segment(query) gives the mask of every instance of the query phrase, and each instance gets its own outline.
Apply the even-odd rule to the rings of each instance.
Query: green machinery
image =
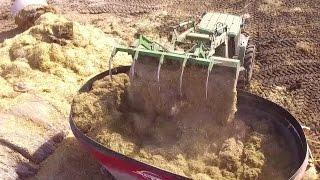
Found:
[[[159,61],[158,73],[159,75],[161,66],[166,60],[180,61],[182,66],[182,77],[183,70],[187,63],[193,64],[204,65],[208,70],[208,77],[215,65],[236,68],[236,84],[238,79],[240,72],[244,72],[244,79],[246,83],[250,82],[252,75],[252,68],[254,60],[255,46],[249,43],[249,37],[241,33],[241,29],[243,28],[245,19],[240,16],[222,13],[206,13],[201,18],[200,22],[190,21],[181,23],[173,28],[173,32],[171,34],[171,43],[172,47],[168,48],[141,35],[133,47],[114,47],[109,64],[110,69],[111,67],[111,62],[114,55],[119,51],[128,53],[133,56],[133,61],[131,69],[131,73],[134,73],[134,66],[137,59],[146,56]]]

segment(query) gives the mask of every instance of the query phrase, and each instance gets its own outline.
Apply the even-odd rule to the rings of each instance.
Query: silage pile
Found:
[[[172,65],[163,69],[159,84],[156,79],[156,66],[150,67],[140,64],[135,67],[136,76],[130,78],[127,74],[114,75],[112,79],[106,77],[93,83],[92,91],[78,94],[75,98],[72,108],[74,120],[78,127],[89,136],[110,149],[138,160],[177,174],[195,179],[268,179],[272,177],[280,179],[286,179],[295,165],[290,151],[286,151],[286,143],[276,133],[272,124],[265,123],[256,117],[246,116],[232,118],[235,100],[235,92],[232,88],[232,76],[224,69],[214,71],[207,100],[205,96],[203,80],[198,69],[187,68],[184,78],[183,92],[181,97],[178,90],[179,84],[179,71]],[[214,94],[218,88],[222,89]],[[220,110],[215,112],[214,108]]]
[[[51,13],[47,13],[42,15],[36,20],[31,28],[13,38],[5,40],[0,46],[0,124],[1,130],[0,137],[2,144],[10,147],[14,147],[14,153],[8,151],[6,147],[0,148],[0,156],[8,157],[0,160],[0,176],[6,179],[25,178],[28,176],[33,176],[38,170],[39,164],[51,154],[62,140],[68,130],[68,123],[67,118],[70,111],[70,104],[80,85],[91,76],[107,69],[108,65],[107,61],[111,53],[111,46],[117,44],[114,40],[106,35],[100,30],[91,26],[85,26],[78,23],[67,20],[63,16]],[[117,63],[123,64],[128,63],[131,59],[120,55],[122,61],[119,60],[112,66],[117,66]]]
[[[92,75],[107,69],[107,61],[111,52],[111,45],[117,44],[112,38],[108,37],[99,29],[89,26],[84,26],[75,22],[69,21],[62,16],[50,13],[46,13],[38,19],[33,27],[11,39],[5,40],[0,46],[0,81],[2,89],[1,94],[0,107],[5,108],[12,98],[16,97],[21,92],[34,92],[38,95],[50,100],[54,104],[66,115],[69,113],[69,103],[73,95],[77,90],[82,81]]]

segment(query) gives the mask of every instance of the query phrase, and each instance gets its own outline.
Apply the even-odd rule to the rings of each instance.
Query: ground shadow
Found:
[[[18,28],[13,28],[15,29],[12,29],[5,31],[0,32],[0,43],[4,41],[6,39],[11,38],[18,34],[23,32],[24,31]]]

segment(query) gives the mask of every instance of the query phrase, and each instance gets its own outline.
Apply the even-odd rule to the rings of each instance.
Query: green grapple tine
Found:
[[[117,48],[113,48],[109,61],[109,75],[112,80],[112,62],[113,58],[115,55],[117,51]]]
[[[181,69],[180,80],[179,88],[180,96],[182,96],[182,85],[183,75],[186,64],[189,57],[189,55],[186,55],[186,56],[183,61]]]
[[[208,69],[208,71],[211,72],[213,68],[214,63],[215,65],[214,60],[211,60],[213,61],[209,64]]]
[[[160,81],[160,73],[161,65],[163,64],[164,60],[164,54],[162,54],[159,61],[157,73],[157,78],[158,84]]]
[[[138,57],[138,55],[140,56],[144,56],[156,58],[160,58],[163,55],[165,59],[167,59],[173,61],[178,61],[182,62],[186,57],[186,53],[182,54],[178,52],[172,51],[174,52],[165,52],[157,50],[152,50],[141,48],[133,48],[121,47],[117,47],[117,51],[125,52],[133,56],[133,59],[135,62]],[[211,62],[213,58],[214,60],[214,64],[218,64],[221,66],[231,67],[234,68],[238,68],[240,61],[236,59],[233,59],[215,56],[214,56],[210,58],[211,59],[194,56],[189,55],[188,62],[194,64],[208,66]]]
[[[208,89],[209,77],[211,72],[213,68],[214,62],[214,60],[211,60],[213,61],[209,64],[207,72],[206,85],[206,100],[208,96]]]
[[[132,79],[134,77],[135,69],[135,63],[139,56],[139,52],[141,51],[137,50],[136,50],[134,54],[134,56],[131,69],[131,73]]]

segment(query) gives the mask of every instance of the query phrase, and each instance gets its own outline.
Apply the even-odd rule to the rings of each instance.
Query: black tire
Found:
[[[255,56],[256,48],[254,44],[250,41],[249,41],[247,46],[244,58],[245,77],[245,83],[248,84],[249,84],[252,78],[254,62],[255,62]]]

